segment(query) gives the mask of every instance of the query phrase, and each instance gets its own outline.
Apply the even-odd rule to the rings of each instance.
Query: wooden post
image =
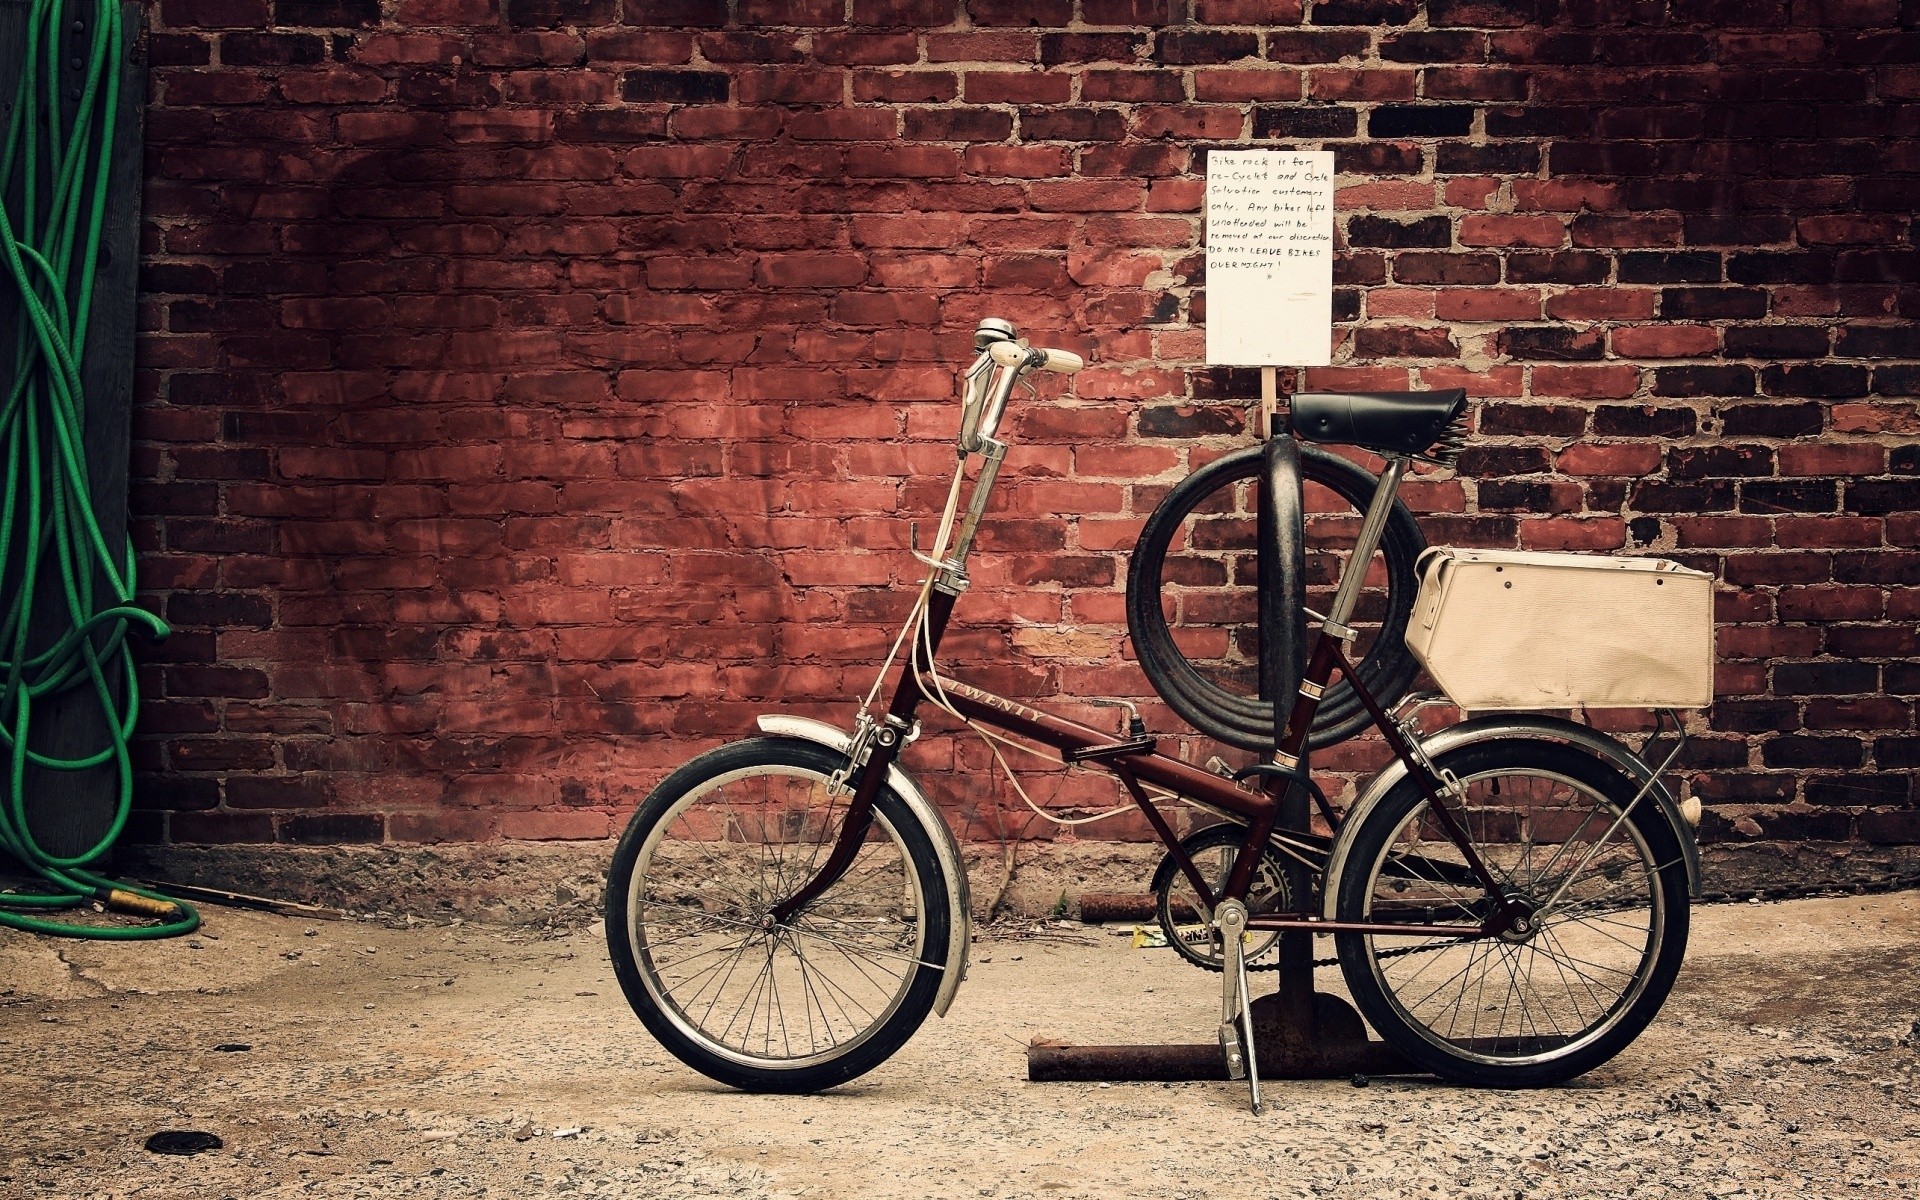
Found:
[[[146,86],[146,46],[143,5],[130,1],[120,5],[125,36],[108,193],[81,379],[85,400],[84,444],[93,508],[109,547],[118,551],[127,537],[131,415]],[[85,771],[67,772],[28,768],[25,805],[29,828],[37,842],[52,854],[73,855],[91,847],[108,831],[117,805],[119,779],[112,764]],[[34,711],[35,748],[58,757],[90,754],[109,744],[107,719],[92,688],[84,685],[43,701]],[[0,103],[10,104],[16,91],[28,10],[24,3],[3,3],[0,14]],[[36,603],[35,644],[43,646],[68,626],[57,580],[44,580]],[[70,9],[61,37],[85,48],[94,36],[91,12]],[[115,699],[125,697],[123,666],[108,675]],[[114,603],[103,577],[95,573],[95,596]],[[13,304],[0,311],[0,329],[14,330]],[[61,88],[70,119],[77,100],[76,87]],[[11,347],[3,364],[11,377]],[[64,68],[75,55],[61,54]]]
[[[1277,367],[1264,365],[1261,369],[1261,422],[1258,435],[1263,441],[1272,438],[1276,433],[1278,389],[1277,384]]]

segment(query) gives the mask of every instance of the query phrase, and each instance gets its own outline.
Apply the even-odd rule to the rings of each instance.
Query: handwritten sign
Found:
[[[1333,153],[1329,151],[1252,151],[1214,151],[1208,155],[1206,241],[1206,357],[1210,365],[1326,365],[1330,360],[1332,335]]]

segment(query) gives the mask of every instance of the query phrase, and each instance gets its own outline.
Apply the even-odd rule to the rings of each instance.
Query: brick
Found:
[[[1155,69],[1150,71],[1118,70],[1087,70],[1081,76],[1081,96],[1084,101],[1121,101],[1152,103],[1181,102],[1186,96],[1181,80],[1175,74]]]
[[[1195,20],[1202,24],[1213,25],[1244,25],[1267,26],[1298,24],[1303,18],[1303,0],[1195,0]]]
[[[380,0],[273,0],[272,8],[274,24],[282,26],[345,28],[376,24],[380,19]]]
[[[984,26],[1018,26],[1063,27],[1071,22],[1073,7],[1071,0],[966,0],[965,9],[973,24]]]
[[[1796,325],[1764,325],[1760,326],[1730,326],[1724,331],[1725,351],[1728,357],[1769,359],[1825,357],[1828,352],[1829,332],[1825,327]]]
[[[1660,446],[1650,444],[1590,444],[1568,448],[1555,457],[1555,465],[1561,473],[1576,476],[1592,475],[1641,476],[1653,473],[1661,458]]]
[[[1640,358],[1681,358],[1714,357],[1720,348],[1720,333],[1712,327],[1695,325],[1667,324],[1667,325],[1621,328],[1613,331],[1610,338],[1612,353],[1623,357]]]
[[[1471,129],[1475,110],[1471,106],[1455,105],[1408,105],[1386,104],[1371,109],[1368,120],[1368,136],[1380,138],[1416,137],[1464,137]]]
[[[1473,63],[1486,60],[1485,35],[1456,30],[1434,30],[1411,32],[1395,32],[1383,36],[1380,41],[1380,57],[1386,61],[1416,63]]]
[[[1153,60],[1168,65],[1201,65],[1226,63],[1259,56],[1259,37],[1250,32],[1200,31],[1168,31],[1157,36],[1153,52]]]
[[[1878,685],[1879,667],[1869,663],[1837,662],[1813,662],[1809,663],[1780,663],[1773,667],[1773,685],[1776,692],[1788,695],[1838,695],[1873,692]]]
[[[1877,444],[1867,443],[1824,443],[1782,446],[1780,453],[1780,471],[1782,475],[1799,476],[1874,475],[1884,472],[1886,463],[1886,448]]]
[[[1758,445],[1723,444],[1703,447],[1673,447],[1666,452],[1668,477],[1675,480],[1707,478],[1745,477],[1749,478],[1771,476],[1775,470],[1774,455],[1767,447]],[[1684,422],[1684,433],[1692,432],[1693,422],[1688,420]],[[1684,413],[1691,418],[1690,410],[1670,410]]]
[[[852,19],[855,25],[927,27],[940,27],[953,23],[959,6],[955,0],[853,0]]]
[[[944,71],[901,70],[897,71],[863,71],[854,73],[852,78],[853,98],[858,102],[938,103],[954,99],[959,93],[959,82],[956,74]],[[981,97],[971,96],[977,103]]]
[[[1791,397],[1849,398],[1867,395],[1868,389],[1868,373],[1866,368],[1845,364],[1795,364],[1764,367],[1760,376],[1762,390],[1769,395]]]
[[[1567,237],[1566,226],[1560,218],[1549,216],[1517,216],[1467,215],[1460,220],[1459,243],[1468,246],[1555,248],[1564,245]]]
[[[1754,373],[1750,367],[1731,365],[1692,367],[1659,367],[1653,373],[1653,393],[1658,396],[1688,397],[1693,396],[1741,396],[1754,394],[1755,384]],[[1748,432],[1728,427],[1728,433]]]
[[[1400,70],[1385,70],[1375,67],[1360,69],[1315,69],[1307,76],[1307,95],[1309,99],[1326,101],[1337,100],[1367,101],[1412,100],[1416,94],[1418,78],[1415,72]],[[1196,89],[1201,78],[1196,75]],[[1250,98],[1277,98],[1270,96]]]
[[[1538,168],[1539,150],[1535,145],[1517,143],[1481,145],[1446,142],[1435,147],[1435,164],[1437,173],[1453,174],[1515,175],[1533,172]],[[1469,181],[1456,180],[1449,183],[1450,190]],[[1489,181],[1497,188],[1498,181]],[[1483,202],[1475,207],[1488,206]]]
[[[1459,348],[1446,328],[1379,325],[1369,325],[1354,332],[1354,353],[1363,358],[1402,357],[1435,358],[1455,358],[1459,356]]]
[[[982,109],[913,109],[905,112],[904,135],[908,140],[997,142],[1007,140],[1013,133],[1014,119],[1012,114],[1000,110]]]
[[[1258,69],[1233,69],[1196,71],[1192,73],[1194,98],[1201,102],[1276,100],[1295,100],[1301,96],[1302,78],[1299,72],[1291,69],[1269,67]],[[1316,99],[1327,98],[1316,95]]]
[[[1542,296],[1535,289],[1476,289],[1456,288],[1442,290],[1435,295],[1435,316],[1442,320],[1477,321],[1525,321],[1538,319],[1541,314]]]
[[[912,34],[822,33],[814,36],[812,43],[813,57],[820,62],[842,65],[880,65],[910,63],[919,59],[918,39]]]
[[[1864,755],[1864,745],[1854,738],[1789,735],[1770,739],[1762,744],[1762,763],[1769,767],[1815,768],[1852,767],[1861,765]]]
[[[629,72],[623,77],[622,95],[628,102],[717,103],[727,101],[730,90],[730,79],[725,73],[705,71],[642,70]]]
[[[1394,256],[1392,263],[1393,275],[1396,282],[1408,284],[1491,284],[1499,282],[1501,275],[1501,260],[1496,255],[1456,253],[1436,254],[1402,253]],[[1352,238],[1350,221],[1349,230],[1350,242]]]
[[[1043,109],[1022,109],[1020,113],[1020,133],[1022,141],[1118,141],[1126,135],[1125,118],[1116,110],[1076,108],[1062,111]]]
[[[1530,404],[1490,404],[1482,408],[1479,415],[1479,431],[1490,435],[1571,437],[1584,433],[1589,416],[1585,409],[1573,406],[1534,403]]]
[[[1041,38],[1039,53],[1041,63],[1048,66],[1070,63],[1105,61],[1133,62],[1146,45],[1145,35],[1135,33],[1063,33],[1045,35]]]
[[[1909,845],[1920,843],[1920,812],[1912,811],[1872,812],[1861,814],[1858,820],[1858,826],[1862,839],[1871,843],[1887,845]]]
[[[1347,223],[1348,245],[1396,248],[1417,247],[1448,247],[1452,240],[1451,222],[1444,216],[1436,216],[1407,221],[1371,216],[1356,216]]]
[[[1673,252],[1628,252],[1619,257],[1618,277],[1621,283],[1708,283],[1720,281],[1723,271],[1721,256],[1715,253],[1696,251],[1677,251]]]
[[[1257,139],[1317,139],[1351,137],[1357,131],[1358,119],[1356,111],[1348,107],[1328,105],[1298,105],[1282,108],[1258,106],[1254,109],[1253,136]]]
[[[1812,404],[1735,404],[1722,410],[1723,433],[1730,436],[1754,436],[1795,437],[1820,432],[1823,423],[1820,406]]]
[[[1599,366],[1555,366],[1542,363],[1532,366],[1530,374],[1535,395],[1600,399],[1627,397],[1636,393],[1639,387],[1640,371],[1630,364]]]
[[[1766,293],[1752,289],[1730,288],[1668,288],[1661,291],[1661,315],[1670,318],[1714,319],[1719,318],[1749,319],[1765,317],[1767,309]]]

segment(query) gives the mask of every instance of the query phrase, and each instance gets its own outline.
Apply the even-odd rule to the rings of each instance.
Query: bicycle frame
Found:
[[[1285,780],[1279,792],[1254,793],[1225,778],[1159,753],[1151,738],[1120,738],[954,680],[941,680],[936,698],[921,677],[914,654],[903,667],[885,716],[876,724],[864,721],[856,734],[848,772],[853,794],[839,839],[815,878],[769,912],[770,920],[784,923],[835,882],[853,860],[867,832],[874,797],[910,735],[920,702],[943,703],[967,718],[1055,749],[1069,762],[1095,764],[1116,775],[1208,910],[1229,899],[1245,902],[1259,858],[1275,831],[1286,789],[1304,785],[1314,794],[1331,826],[1338,820],[1299,763],[1317,707],[1336,671],[1350,683],[1390,747],[1423,792],[1443,831],[1464,857],[1467,871],[1495,902],[1480,924],[1421,925],[1335,921],[1303,912],[1254,914],[1248,920],[1249,929],[1376,933],[1386,935],[1473,938],[1497,935],[1515,916],[1525,916],[1505,896],[1445,800],[1451,784],[1438,778],[1363,684],[1343,648],[1352,635],[1343,623],[1353,608],[1387,508],[1395,494],[1407,460],[1394,459],[1383,474],[1329,615],[1314,643],[1274,764],[1253,770]],[[1245,823],[1247,832],[1224,888],[1216,893],[1186,853],[1170,824],[1141,787],[1142,781]],[[936,580],[923,617],[928,660],[938,649],[965,578],[956,586],[940,586],[939,575],[957,570],[956,564],[935,564]],[[1296,834],[1287,835],[1294,852],[1318,850],[1317,837],[1302,844]]]

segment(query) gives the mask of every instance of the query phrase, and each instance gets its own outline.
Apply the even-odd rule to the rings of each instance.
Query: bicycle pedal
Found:
[[[1246,1061],[1241,1044],[1238,1024],[1233,1021],[1221,1022],[1219,1029],[1219,1038],[1225,1057],[1229,1080],[1241,1080],[1247,1077]]]

